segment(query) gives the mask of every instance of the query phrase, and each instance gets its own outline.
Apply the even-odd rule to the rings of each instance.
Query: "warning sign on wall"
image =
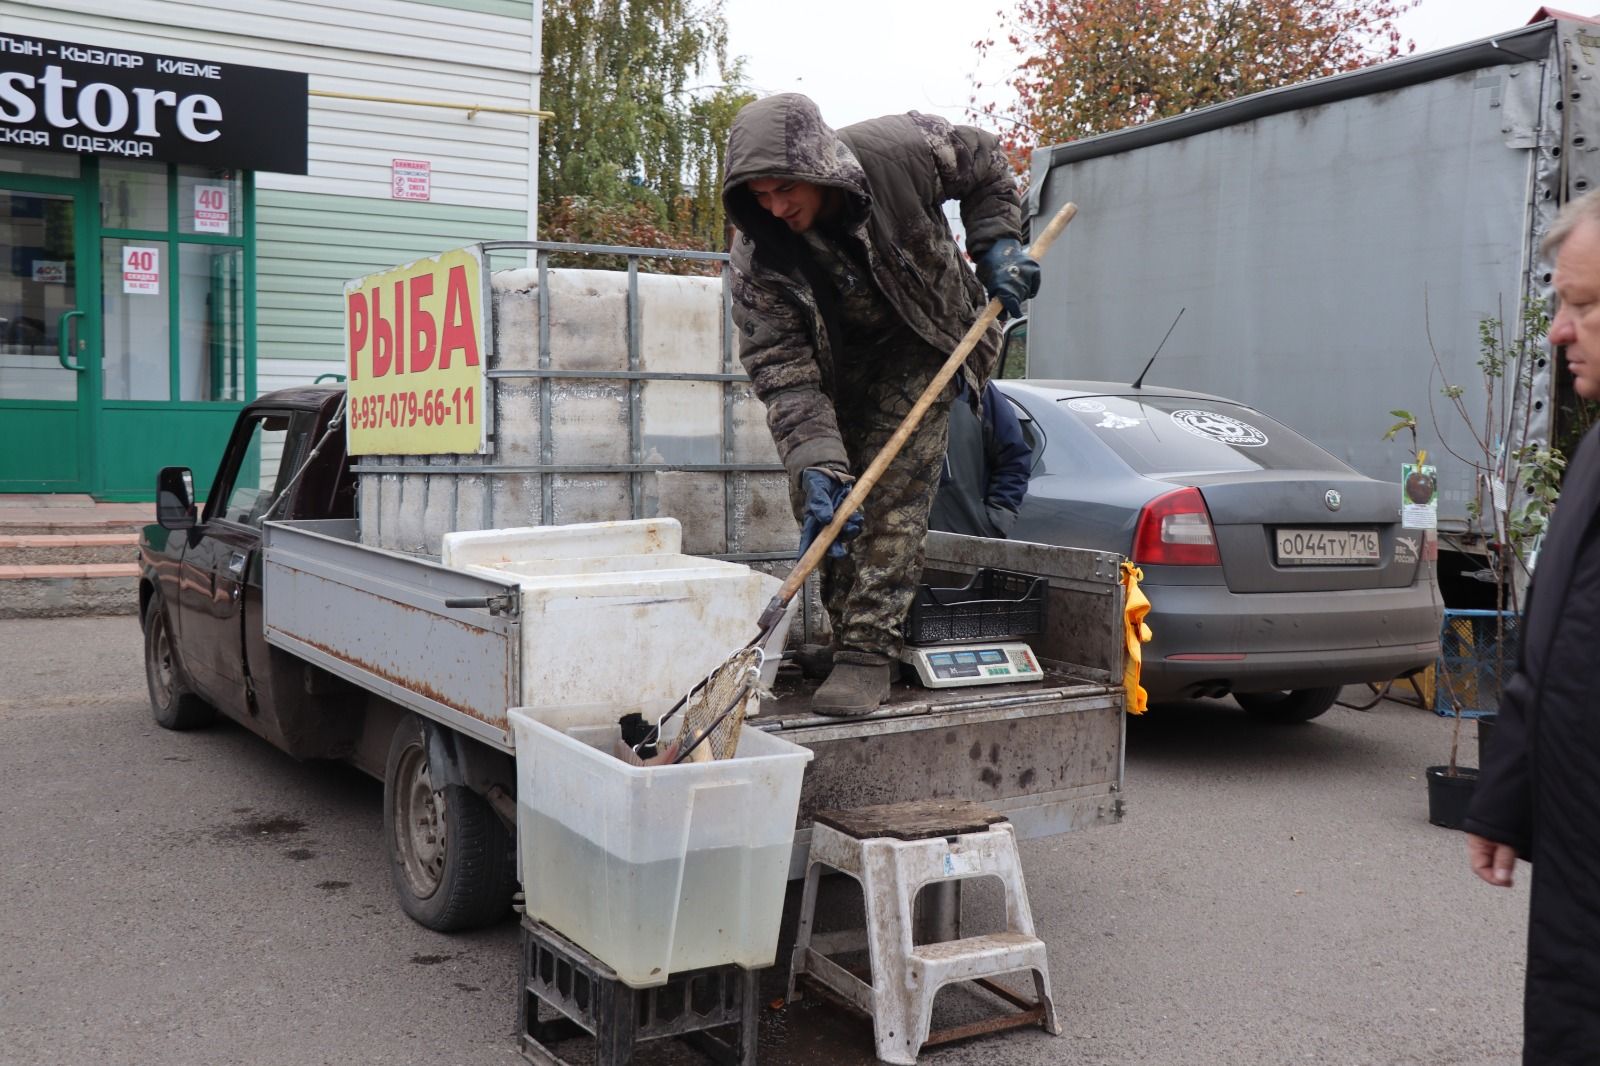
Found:
[[[123,246],[122,254],[123,293],[160,295],[160,247]]]
[[[423,160],[392,159],[392,198],[404,200],[427,201],[431,200],[431,163]]]

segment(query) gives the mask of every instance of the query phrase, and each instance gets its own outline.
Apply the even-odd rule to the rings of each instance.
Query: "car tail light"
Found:
[[[1187,487],[1164,494],[1149,502],[1141,511],[1134,536],[1133,561],[1139,564],[1180,565],[1221,565],[1214,532],[1205,503],[1198,489]]]

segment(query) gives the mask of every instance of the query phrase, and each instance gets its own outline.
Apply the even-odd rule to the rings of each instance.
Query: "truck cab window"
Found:
[[[227,487],[225,501],[216,514],[217,518],[238,524],[259,526],[272,500],[290,473],[285,458],[285,444],[290,424],[289,416],[282,415],[266,415],[252,420],[248,441],[236,466],[232,483]]]
[[[1000,363],[996,376],[1002,379],[1018,379],[1027,377],[1027,350],[1028,322],[1026,317],[1015,321],[1006,327],[1003,336]]]

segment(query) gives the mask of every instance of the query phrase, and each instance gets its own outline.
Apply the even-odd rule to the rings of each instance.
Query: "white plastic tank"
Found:
[[[445,533],[442,561],[448,567],[510,579],[519,584],[522,704],[549,708],[568,724],[614,724],[623,713],[648,706],[670,706],[757,634],[759,617],[782,583],[745,565],[684,554],[681,526],[675,519],[646,520]],[[770,684],[787,634],[779,631],[770,642],[775,655],[763,677]],[[593,717],[572,719],[569,708],[582,705],[594,708]]]
[[[363,543],[391,550],[438,556],[445,532],[667,516],[682,524],[685,552],[697,555],[792,553],[798,535],[781,469],[538,472],[537,467],[721,465],[770,468],[778,463],[762,406],[744,380],[671,380],[664,376],[738,373],[720,277],[637,274],[635,370],[651,378],[499,376],[490,378],[493,443],[486,456],[363,456],[363,465],[382,468],[359,476],[360,535]],[[546,271],[549,370],[576,374],[629,372],[629,275],[623,271],[556,269]],[[493,273],[493,342],[487,364],[492,372],[540,371],[540,273],[532,268]]]

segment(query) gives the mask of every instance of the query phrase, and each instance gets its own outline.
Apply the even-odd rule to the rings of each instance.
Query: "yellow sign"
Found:
[[[348,445],[351,455],[481,453],[486,451],[485,387],[490,330],[487,273],[480,248],[467,247],[346,282],[344,293],[344,329],[347,361]]]

